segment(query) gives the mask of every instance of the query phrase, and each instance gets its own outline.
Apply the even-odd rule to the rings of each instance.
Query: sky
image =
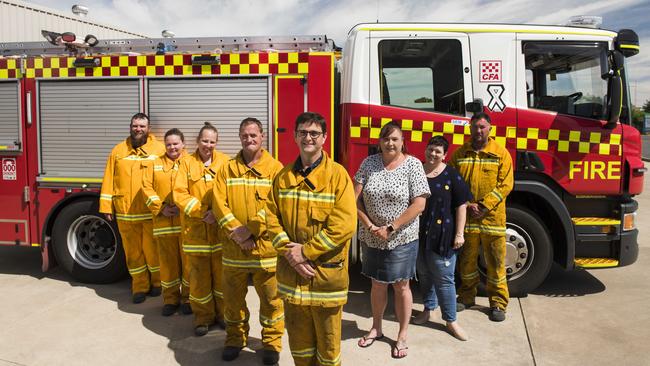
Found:
[[[355,24],[366,22],[465,22],[533,24],[565,24],[572,15],[597,15],[603,18],[602,28],[613,30],[628,28],[635,30],[640,37],[641,53],[628,59],[628,73],[630,77],[630,93],[633,104],[640,106],[650,99],[650,46],[650,25],[647,18],[650,13],[650,0],[449,0],[225,0],[81,0],[77,1],[49,0],[32,0],[28,2],[58,10],[70,14],[72,5],[79,4],[89,7],[88,19],[154,37],[159,37],[163,29],[171,30],[179,37],[212,36],[234,36],[323,34],[334,40],[338,46],[343,46],[348,32]]]

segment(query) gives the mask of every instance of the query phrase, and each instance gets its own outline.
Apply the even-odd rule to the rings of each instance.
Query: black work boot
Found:
[[[235,360],[239,355],[242,347],[226,346],[223,351],[222,354],[222,359],[225,361],[231,361]]]
[[[274,350],[264,349],[263,352],[263,364],[266,365],[276,365],[279,361],[279,352]]]
[[[164,304],[163,308],[162,309],[162,316],[170,316],[174,314],[177,310],[179,306],[180,305],[174,304]]]
[[[490,309],[489,318],[491,321],[496,322],[501,322],[505,320],[506,318],[505,311],[496,307],[494,307]]]
[[[132,300],[134,304],[138,304],[144,302],[146,299],[146,294],[142,292],[137,292],[132,295]]]

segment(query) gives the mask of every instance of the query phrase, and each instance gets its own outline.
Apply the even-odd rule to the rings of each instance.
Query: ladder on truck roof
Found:
[[[293,36],[213,37],[179,38],[121,39],[115,39],[101,40],[94,46],[79,47],[62,45],[55,45],[46,41],[40,42],[22,42],[0,43],[0,57],[43,56],[60,56],[64,55],[75,56],[114,54],[162,54],[185,53],[227,53],[298,51],[334,51],[338,49],[332,40],[323,35],[299,35]]]

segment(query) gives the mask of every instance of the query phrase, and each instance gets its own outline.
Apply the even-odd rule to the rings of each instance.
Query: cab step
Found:
[[[609,258],[575,258],[574,263],[577,268],[584,268],[588,269],[593,268],[605,268],[616,267],[619,265],[619,261],[615,259]]]
[[[615,234],[619,232],[621,221],[618,219],[603,217],[573,217],[572,220],[578,235],[583,234]]]

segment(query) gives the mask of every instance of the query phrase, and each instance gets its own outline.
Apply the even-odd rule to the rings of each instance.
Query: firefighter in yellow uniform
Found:
[[[228,160],[228,156],[215,150],[218,134],[215,127],[206,122],[200,131],[197,140],[198,146],[196,152],[183,158],[180,164],[173,190],[174,201],[182,213],[182,246],[190,265],[190,302],[194,317],[195,335],[200,336],[207,334],[210,325],[216,323],[223,325],[222,263],[221,254],[222,246],[215,218],[211,209],[212,199],[212,188],[215,176],[224,163]]]
[[[172,198],[173,186],[181,159],[185,155],[184,144],[184,135],[180,130],[173,128],[166,132],[164,139],[166,153],[155,160],[154,165],[145,171],[143,179],[143,192],[146,198],[146,203],[153,216],[153,234],[159,252],[160,264],[160,272],[163,302],[162,316],[168,316],[174,314],[180,305],[182,314],[191,314],[191,308],[189,304],[189,266],[181,245],[181,225],[179,211]]]
[[[315,113],[305,112],[297,117],[295,129],[295,140],[300,150],[300,157],[292,164],[284,168],[275,178],[266,214],[268,232],[278,253],[277,273],[278,289],[285,305],[285,325],[288,331],[291,353],[296,365],[318,365],[335,366],[341,364],[340,344],[342,307],[346,303],[349,283],[348,270],[348,250],[357,225],[357,214],[353,184],[346,170],[330,158],[322,149],[326,136],[326,123],[322,116]]]
[[[143,172],[152,166],[156,158],[165,152],[164,145],[153,136],[149,134],[150,125],[148,116],[143,113],[137,113],[131,118],[130,135],[126,140],[116,145],[112,150],[108,158],[100,194],[99,212],[104,214],[108,220],[112,221],[114,211],[125,254],[127,267],[132,278],[132,287],[133,303],[140,303],[146,300],[146,295],[153,296],[161,295],[158,251],[153,240],[152,221],[152,214],[145,204],[146,200],[142,191],[142,178]]]
[[[281,338],[284,331],[284,316],[282,302],[277,292],[276,272],[277,253],[268,237],[266,230],[265,215],[266,201],[271,188],[273,179],[282,168],[282,164],[261,147],[264,136],[261,122],[254,118],[246,118],[240,123],[239,133],[242,149],[236,157],[228,162],[218,175],[213,188],[214,198],[212,208],[225,237],[223,244],[223,253],[224,289],[224,317],[227,335],[222,357],[226,361],[231,361],[237,358],[241,350],[247,343],[248,333],[250,328],[248,323],[250,314],[245,301],[249,276],[260,299],[260,308],[259,319],[262,326],[263,360],[264,365],[274,365],[278,362],[281,349]]]
[[[490,137],[491,124],[490,117],[484,113],[478,113],[472,117],[470,122],[471,140],[456,150],[449,164],[455,167],[467,183],[475,200],[467,205],[468,216],[465,228],[465,244],[460,256],[459,267],[462,283],[458,293],[457,311],[474,305],[479,277],[477,263],[479,252],[483,248],[487,269],[487,290],[490,306],[489,318],[493,321],[505,321],[505,313],[509,299],[505,265],[506,245],[505,241],[506,225],[506,198],[513,187],[513,173],[512,158],[507,150]]]

